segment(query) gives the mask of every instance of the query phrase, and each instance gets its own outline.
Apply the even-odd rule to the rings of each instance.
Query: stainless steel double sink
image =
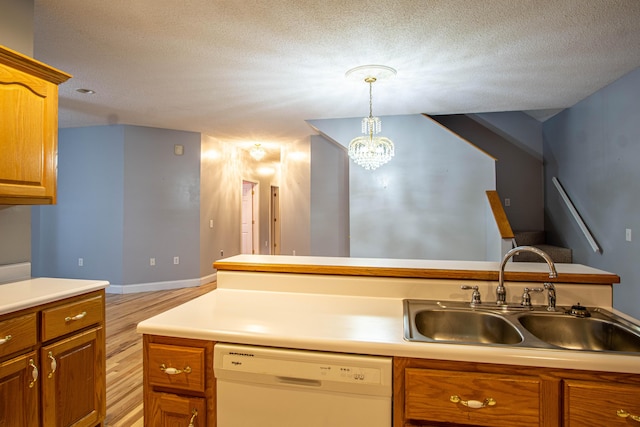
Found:
[[[601,308],[588,308],[589,317],[579,317],[569,314],[573,310],[559,306],[555,312],[548,312],[545,307],[528,307],[516,305],[498,306],[494,304],[482,304],[472,307],[469,303],[446,301],[406,299],[404,303],[404,337],[409,341],[538,348],[562,349],[624,353],[637,353],[640,357],[640,326]]]

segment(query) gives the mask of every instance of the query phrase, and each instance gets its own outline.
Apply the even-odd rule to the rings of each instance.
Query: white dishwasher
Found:
[[[345,426],[390,427],[392,423],[392,361],[390,357],[367,356],[226,344],[218,344],[214,348],[214,373],[217,380],[217,427],[341,427]]]

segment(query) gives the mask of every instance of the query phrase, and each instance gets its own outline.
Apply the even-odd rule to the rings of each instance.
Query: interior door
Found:
[[[257,243],[258,235],[256,218],[258,213],[257,204],[257,183],[243,180],[242,185],[241,232],[241,253],[246,254],[253,254],[257,252],[258,247]]]
[[[281,245],[280,240],[281,235],[280,220],[279,190],[279,187],[275,186],[271,186],[271,234],[270,232],[271,239],[271,254],[276,255],[280,255],[280,249]]]

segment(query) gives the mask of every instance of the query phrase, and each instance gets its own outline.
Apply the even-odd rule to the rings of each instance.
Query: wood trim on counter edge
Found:
[[[292,264],[267,264],[223,261],[213,263],[213,267],[218,270],[227,271],[259,272],[272,273],[286,273],[355,276],[372,277],[390,277],[436,279],[451,279],[486,280],[495,281],[499,279],[499,271],[472,270],[425,269],[415,268],[369,267],[318,265]],[[609,285],[620,282],[620,276],[613,274],[583,274],[571,273],[559,274],[557,279],[549,279],[547,273],[525,272],[511,272],[507,271],[504,275],[506,281],[571,283],[578,284],[604,284]]]

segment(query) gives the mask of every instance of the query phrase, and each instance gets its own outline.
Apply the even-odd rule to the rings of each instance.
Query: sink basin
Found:
[[[591,317],[585,318],[578,318],[565,315],[545,314],[541,313],[537,314],[532,313],[521,315],[518,320],[524,328],[540,340],[552,345],[568,349],[581,350],[628,352],[640,352],[640,334],[635,332],[619,323],[602,318]]]
[[[466,302],[408,299],[404,301],[404,336],[406,340],[428,343],[507,346],[523,348],[556,349],[634,354],[640,356],[640,326],[602,308],[593,308],[585,310],[591,317],[576,317],[568,313],[572,311],[561,307],[555,312],[548,312],[545,306],[537,307],[514,305],[477,304],[473,306]]]
[[[514,325],[500,316],[488,312],[448,309],[425,309],[416,311],[411,320],[412,331],[417,333],[412,333],[410,339],[423,340],[422,337],[435,341],[488,344],[517,344],[522,342],[523,338]]]

